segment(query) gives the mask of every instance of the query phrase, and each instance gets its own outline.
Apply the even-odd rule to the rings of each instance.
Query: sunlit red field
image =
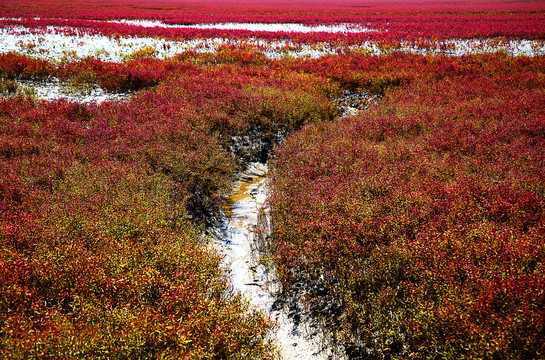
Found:
[[[323,347],[343,359],[544,359],[545,355],[545,3],[540,1],[453,2],[431,1],[232,2],[174,1],[3,1],[0,10],[0,358],[80,358],[273,359],[279,352],[269,333],[276,324],[234,290],[217,250],[209,244],[210,235],[224,220],[221,209],[233,188],[234,181],[251,161],[268,161],[271,234],[258,235],[263,263],[275,269],[284,290],[276,296],[288,306],[301,306],[325,334]]]
[[[241,2],[178,2],[154,3],[138,2],[90,3],[82,1],[68,2],[31,2],[4,3],[0,9],[0,17],[6,36],[11,33],[30,33],[105,36],[118,39],[122,37],[159,38],[170,47],[176,47],[183,43],[184,48],[215,49],[214,42],[249,43],[264,50],[312,56],[356,50],[378,53],[399,50],[415,52],[446,51],[456,54],[502,50],[516,54],[536,55],[544,52],[544,29],[543,13],[545,6],[542,2],[466,2],[462,3],[440,2],[370,2],[363,6],[356,2],[300,3],[281,2],[265,3]],[[310,27],[323,26],[341,26],[340,29],[308,29],[286,28],[287,24]],[[267,29],[266,24],[285,25],[272,29]],[[52,44],[45,43],[49,51],[53,50]],[[148,23],[133,23],[145,19]],[[247,25],[233,28],[232,24]]]

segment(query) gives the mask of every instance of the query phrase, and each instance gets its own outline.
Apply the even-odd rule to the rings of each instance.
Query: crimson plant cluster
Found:
[[[8,53],[0,59],[2,76],[38,78],[51,74],[81,82],[92,81],[117,89],[133,89],[134,79],[154,88],[142,91],[127,101],[85,105],[62,100],[47,102],[20,95],[0,98],[0,327],[0,353],[2,358],[167,358],[209,359],[270,358],[274,352],[266,337],[271,325],[262,315],[254,312],[232,290],[219,265],[220,258],[202,243],[202,228],[218,210],[223,196],[229,193],[237,165],[228,150],[232,138],[252,129],[266,135],[299,127],[305,122],[331,118],[334,110],[328,100],[328,80],[283,69],[268,69],[249,65],[253,55],[225,48],[215,56],[209,55],[199,59],[189,54],[167,61],[144,59],[124,64],[112,64],[93,59],[58,66]]]
[[[363,7],[357,2],[336,2],[305,4],[272,3],[262,4],[222,2],[201,4],[192,2],[166,2],[162,4],[143,2],[105,2],[109,6],[100,7],[82,0],[66,2],[38,3],[34,1],[4,2],[0,7],[3,26],[22,25],[47,31],[47,26],[66,27],[65,32],[72,34],[84,32],[112,36],[151,36],[179,40],[203,38],[221,38],[245,40],[257,37],[266,40],[288,40],[294,43],[325,43],[339,45],[360,44],[365,41],[374,41],[387,46],[396,46],[402,42],[414,44],[451,39],[474,39],[485,38],[545,40],[545,5],[541,2],[523,2],[501,1],[486,3],[476,1],[457,4],[445,1],[418,3],[408,1],[397,3],[376,3]],[[262,31],[145,27],[134,25],[108,22],[109,20],[142,19],[162,21],[167,24],[180,25],[225,23],[297,23],[311,25],[352,24],[371,29],[367,32],[330,33],[326,32],[311,33],[267,32]]]
[[[272,213],[274,258],[284,285],[288,289],[302,279],[326,288],[329,294],[309,293],[306,303],[314,308],[327,296],[333,296],[343,311],[339,316],[322,311],[322,315],[353,358],[535,359],[545,357],[545,201],[545,119],[543,115],[545,100],[545,58],[514,58],[501,55],[453,57],[398,55],[384,57],[350,56],[325,58],[301,64],[305,71],[316,71],[334,77],[347,86],[371,88],[384,94],[381,103],[365,113],[325,124],[307,126],[287,141],[277,152],[273,177]]]

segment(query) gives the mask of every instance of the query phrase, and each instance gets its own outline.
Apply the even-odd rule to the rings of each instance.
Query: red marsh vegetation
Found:
[[[544,356],[545,298],[545,116],[545,58],[514,58],[505,56],[429,57],[397,54],[385,57],[350,56],[325,58],[301,64],[305,71],[318,71],[348,86],[369,88],[384,94],[382,101],[368,112],[324,124],[308,125],[292,137],[276,152],[273,179],[272,211],[274,259],[286,289],[301,281],[326,287],[327,292],[306,295],[310,307],[324,300],[336,301],[342,309],[341,314],[322,313],[354,358],[497,358],[536,359]]]
[[[312,59],[268,59],[256,48],[223,45],[214,53],[186,52],[165,60],[153,59],[153,49],[143,49],[118,64],[93,58],[61,59],[54,63],[8,52],[0,57],[0,358],[96,358],[269,359],[275,352],[267,337],[272,324],[233,292],[219,265],[220,257],[206,246],[203,234],[216,218],[242,161],[230,152],[237,138],[252,133],[270,141],[279,133],[292,135],[273,152],[270,206],[273,227],[268,257],[275,265],[287,295],[303,283],[308,291],[303,299],[353,359],[537,359],[545,357],[545,116],[545,57],[511,57],[503,53],[455,57],[394,53],[377,57],[355,52]],[[154,36],[180,39],[204,37],[289,39],[295,42],[407,41],[421,44],[444,39],[545,39],[543,2],[375,2],[364,8],[354,2],[314,3],[226,3],[152,2],[4,1],[0,6],[3,26],[21,24],[33,27],[60,25],[113,36]],[[326,24],[353,23],[379,30],[360,34],[260,32],[150,28],[106,22],[118,19],[152,19],[174,24],[229,22]],[[61,100],[45,101],[16,93],[16,79],[45,80],[55,77],[76,87],[97,84],[106,90],[136,92],[130,100],[83,104]],[[344,90],[371,93],[382,99],[354,117],[336,118],[335,100]]]
[[[80,0],[47,2],[29,1],[3,2],[0,6],[0,15],[3,26],[14,25],[24,25],[31,28],[45,28],[49,26],[64,26],[67,32],[76,33],[75,29],[91,34],[102,34],[110,36],[149,36],[180,40],[208,38],[246,39],[256,37],[267,40],[289,40],[294,43],[329,43],[349,45],[370,41],[375,41],[392,47],[402,42],[422,45],[429,41],[433,42],[450,39],[477,39],[484,38],[545,40],[545,3],[538,1],[505,1],[485,2],[473,1],[456,3],[444,1],[409,1],[371,2],[363,6],[358,2],[350,1],[316,2],[281,2],[263,3],[222,1],[216,2],[172,1],[158,3],[146,1],[136,2],[115,2],[107,1],[98,4]],[[296,23],[308,25],[354,24],[375,30],[359,33],[330,33],[326,32],[294,33],[280,31],[270,32],[260,31],[149,27],[108,22],[121,19],[158,20],[168,24],[190,25],[195,24],[239,23]]]
[[[22,96],[0,98],[0,317],[2,330],[0,352],[4,358],[160,358],[269,358],[272,352],[265,337],[270,325],[263,316],[249,310],[246,304],[230,290],[228,281],[219,269],[219,257],[205,247],[201,239],[203,221],[218,211],[222,196],[229,193],[236,167],[233,157],[226,151],[233,136],[258,127],[263,134],[299,127],[305,122],[331,118],[332,108],[327,96],[327,81],[312,75],[233,64],[210,66],[209,62],[222,62],[221,54],[202,59],[203,66],[179,60],[167,62],[143,61],[128,66],[87,60],[58,68],[43,62],[24,59],[22,73],[60,72],[69,77],[104,80],[114,88],[133,88],[134,71],[162,80],[153,90],[144,90],[129,101],[86,105],[63,101],[46,102]],[[2,75],[13,75],[12,55],[3,56]],[[117,65],[119,71],[108,72]]]

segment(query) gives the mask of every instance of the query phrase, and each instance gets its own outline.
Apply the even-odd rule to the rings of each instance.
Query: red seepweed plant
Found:
[[[337,45],[354,45],[369,41],[377,42],[383,46],[390,47],[421,45],[429,46],[433,43],[446,40],[496,38],[503,40],[544,40],[544,8],[541,2],[497,2],[491,3],[473,2],[456,4],[445,1],[422,3],[407,2],[393,3],[378,2],[363,8],[357,2],[300,3],[293,4],[279,3],[265,4],[220,2],[196,5],[190,2],[168,2],[162,5],[140,2],[106,2],[104,7],[89,6],[86,2],[60,2],[36,6],[34,1],[26,2],[7,3],[0,10],[3,26],[21,25],[31,28],[40,28],[47,32],[47,26],[61,27],[71,34],[100,34],[117,37],[122,36],[148,36],[179,40],[207,38],[247,39],[258,38],[266,40],[288,40],[295,44],[308,44],[325,43]],[[344,32],[336,33],[320,32],[298,33],[278,31],[271,32],[261,31],[151,27],[109,22],[110,20],[159,20],[168,25],[185,25],[231,23],[290,23],[309,25],[323,25],[346,24],[371,29],[366,32]]]
[[[229,192],[237,166],[228,151],[234,137],[251,129],[269,137],[280,131],[292,131],[307,122],[331,119],[335,113],[327,96],[337,88],[328,81],[317,76],[258,66],[264,59],[246,51],[226,48],[217,57],[186,54],[168,61],[142,58],[119,64],[105,63],[93,58],[57,65],[13,54],[2,55],[0,68],[4,77],[40,79],[56,76],[67,81],[97,83],[112,90],[141,90],[129,100],[86,105],[59,100],[48,102],[21,95],[0,98],[0,287],[1,353],[4,358],[53,357],[129,358],[133,357],[220,358],[271,358],[274,352],[266,336],[271,324],[264,316],[253,311],[240,296],[231,292],[228,281],[219,267],[219,256],[207,248],[202,239],[204,228],[218,212],[223,196]]]
[[[542,334],[545,324],[545,275],[543,162],[545,141],[542,109],[545,99],[542,58],[513,58],[500,55],[456,58],[393,55],[377,58],[361,56],[332,57],[305,64],[307,71],[329,72],[351,86],[373,87],[373,79],[402,77],[404,81],[383,83],[383,100],[368,112],[325,125],[309,125],[287,142],[276,154],[272,201],[273,245],[277,267],[287,289],[302,279],[310,284],[310,289],[325,287],[328,293],[309,293],[309,305],[333,298],[343,310],[341,314],[322,313],[352,356],[386,357],[507,358],[540,358],[545,350]],[[364,70],[378,61],[377,73]],[[343,74],[336,72],[337,65],[345,70]]]
[[[309,286],[305,298],[352,358],[542,358],[545,351],[544,193],[544,57],[509,57],[502,53],[458,57],[393,54],[378,57],[355,52],[312,59],[266,59],[262,47],[222,45],[215,54],[188,52],[163,60],[153,58],[154,48],[144,48],[118,64],[92,57],[49,62],[12,53],[0,54],[0,84],[7,94],[0,101],[0,355],[7,358],[272,358],[274,351],[266,336],[271,324],[232,292],[219,266],[219,258],[202,241],[203,229],[212,222],[241,162],[229,150],[237,147],[236,139],[253,134],[270,142],[278,134],[293,134],[274,154],[271,203],[273,226],[271,254],[287,293],[301,281]],[[44,3],[32,2],[3,3],[0,9],[3,27],[20,25],[46,33],[49,25],[61,27],[69,35],[147,36],[181,40],[205,38],[288,40],[294,43],[358,44],[369,39],[393,50],[404,41],[424,48],[451,39],[544,40],[542,2],[448,3],[376,3],[361,9],[356,3],[300,4],[208,3],[198,7],[186,2],[105,2],[103,7],[81,1]],[[97,84],[106,90],[135,93],[129,100],[85,105],[60,100],[49,102],[14,93],[14,79],[44,80],[56,78],[73,85]],[[246,22],[254,23],[357,24],[377,30],[365,33],[302,33],[156,28],[109,22],[121,19],[149,19],[171,24]],[[342,95],[342,89],[383,99],[356,116],[339,119],[332,100]]]

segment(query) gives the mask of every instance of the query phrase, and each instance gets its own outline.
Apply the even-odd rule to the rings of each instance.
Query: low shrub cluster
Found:
[[[55,67],[45,60],[36,59],[12,52],[0,54],[0,78],[12,79],[32,80],[45,79],[54,75],[55,73]]]
[[[11,52],[0,54],[0,78],[15,80],[22,80],[45,81],[56,78],[76,87],[96,84],[105,90],[113,92],[132,92],[148,88],[153,88],[166,79],[171,75],[191,70],[196,68],[190,62],[170,61],[159,60],[146,56],[134,56],[121,63],[105,62],[97,58],[91,57],[70,61],[66,59],[58,64],[53,64],[46,61]]]
[[[233,156],[226,151],[233,136],[258,126],[264,133],[296,128],[307,122],[331,118],[334,113],[328,100],[327,82],[315,76],[222,64],[208,65],[215,61],[161,61],[142,58],[122,64],[107,64],[91,59],[50,68],[82,81],[124,83],[117,78],[127,72],[151,72],[155,87],[134,95],[131,100],[85,105],[62,100],[47,102],[23,96],[0,97],[0,358],[99,358],[116,359],[139,358],[238,359],[272,358],[274,352],[266,337],[271,325],[263,315],[255,313],[231,288],[219,265],[220,258],[202,242],[202,230],[207,220],[217,212],[223,196],[231,190],[232,178],[237,169]],[[3,59],[12,59],[16,55],[8,54]]]
[[[542,58],[512,58],[499,55],[455,58],[406,55],[383,59],[361,57],[361,77],[385,76],[365,69],[367,63],[381,60],[389,70],[385,75],[407,79],[385,89],[383,101],[368,112],[331,123],[309,125],[292,137],[277,151],[271,196],[274,259],[286,291],[303,278],[328,290],[305,299],[311,306],[332,295],[343,310],[337,317],[327,312],[323,315],[352,358],[489,359],[536,359],[545,356],[544,330],[545,326],[545,172],[545,120],[542,113],[545,100],[545,69]],[[357,71],[357,57],[332,57],[315,62]]]
[[[228,284],[218,269],[219,258],[204,250],[186,207],[191,198],[190,187],[219,188],[227,189],[232,166],[228,155],[219,151],[217,144],[200,132],[181,128],[167,130],[154,128],[153,124],[131,123],[129,119],[108,118],[98,108],[91,111],[83,106],[62,101],[49,104],[36,103],[24,98],[0,100],[2,131],[0,145],[2,176],[0,187],[0,274],[1,281],[0,316],[2,327],[0,352],[4,358],[151,358],[164,357],[201,358],[212,357],[229,358],[247,354],[250,359],[267,353],[266,333],[268,325],[260,315],[251,313],[241,299],[231,295]],[[152,167],[153,161],[164,163],[160,169]]]
[[[385,55],[369,55],[363,52],[355,51],[341,57],[334,55],[328,55],[315,59],[294,59],[289,62],[278,62],[277,67],[287,67],[298,72],[313,74],[320,74],[332,80],[343,88],[352,90],[363,89],[374,93],[383,94],[389,89],[407,85],[416,80],[430,81],[434,82],[446,78],[459,78],[490,77],[502,75],[515,76],[522,73],[540,78],[545,66],[545,57],[541,56],[531,58],[523,56],[513,57],[498,53],[456,57],[440,54],[436,55],[416,56],[414,54],[396,53]]]

